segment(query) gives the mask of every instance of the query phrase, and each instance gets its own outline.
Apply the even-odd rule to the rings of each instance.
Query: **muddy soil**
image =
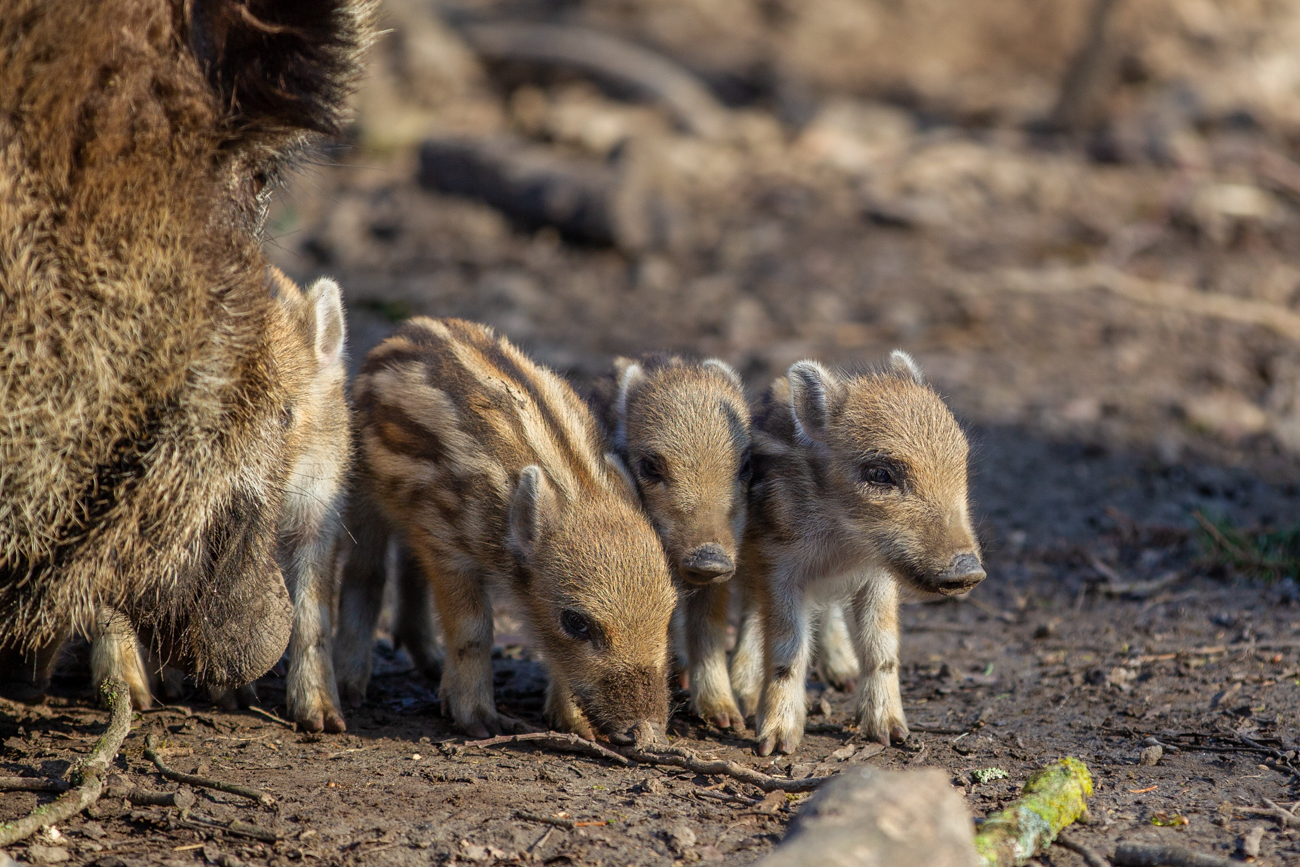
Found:
[[[1034,769],[1067,754],[1084,759],[1097,779],[1091,822],[1072,836],[1106,854],[1119,840],[1156,839],[1227,855],[1256,822],[1267,826],[1258,865],[1300,864],[1300,832],[1251,813],[1267,799],[1290,806],[1300,799],[1300,592],[1294,580],[1260,580],[1211,557],[1196,514],[1248,527],[1288,526],[1300,519],[1300,168],[1294,136],[1267,125],[1188,117],[1133,138],[1120,123],[1099,138],[1048,139],[1024,126],[976,124],[904,103],[840,102],[835,112],[808,112],[797,128],[761,106],[745,110],[745,135],[721,143],[693,140],[656,113],[567,78],[520,86],[518,75],[479,68],[433,108],[440,133],[511,133],[602,166],[627,156],[583,123],[610,117],[630,132],[667,223],[662,238],[637,251],[571,243],[551,228],[522,227],[481,203],[429,193],[416,182],[416,142],[370,119],[395,116],[363,103],[357,142],[332,152],[281,195],[269,222],[271,256],[297,279],[332,274],[347,290],[353,365],[407,314],[455,315],[487,321],[582,386],[621,353],[667,348],[721,356],[740,368],[755,395],[792,361],[805,355],[855,368],[901,346],[913,353],[968,427],[974,444],[972,495],[990,578],[966,599],[904,608],[903,699],[914,733],[907,744],[879,750],[853,736],[848,697],[810,682],[816,715],[795,756],[760,760],[748,739],[697,725],[679,703],[670,728],[677,743],[781,776],[825,776],[853,763],[946,769],[978,817],[1007,804]],[[204,789],[190,815],[108,801],[12,856],[77,864],[587,864],[752,863],[777,843],[805,796],[772,796],[733,780],[646,766],[632,768],[531,746],[469,747],[440,717],[436,690],[381,638],[372,693],[342,735],[304,736],[260,714],[214,710],[198,693],[139,716],[116,769],[139,786],[170,789],[141,754],[146,734],[158,735],[174,767],[266,790],[274,808]],[[0,774],[58,775],[89,749],[106,721],[87,694],[85,648],[71,648],[47,705],[0,704]],[[508,713],[540,726],[544,672],[525,647],[505,641],[495,661],[499,703]],[[51,796],[0,792],[0,822],[21,815]],[[259,683],[264,709],[284,714],[283,677],[273,672]],[[1080,867],[1082,857],[1056,846],[1036,863]],[[1159,761],[1141,765],[1142,751],[1159,743]]]

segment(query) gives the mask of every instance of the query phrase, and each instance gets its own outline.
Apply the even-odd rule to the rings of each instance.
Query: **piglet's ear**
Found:
[[[901,350],[894,350],[889,357],[889,365],[892,371],[899,376],[913,380],[917,385],[924,385],[925,381],[923,374],[919,366],[909,354]]]
[[[549,516],[555,508],[555,493],[541,468],[535,465],[529,465],[522,470],[512,501],[509,514],[509,544],[516,556],[525,561],[531,559],[535,554]]]
[[[806,443],[825,443],[832,411],[843,387],[838,377],[816,361],[805,360],[794,363],[787,372],[791,396],[791,404],[798,435]]]
[[[640,364],[628,358],[620,357],[615,360],[615,373],[618,389],[614,405],[615,426],[614,433],[614,446],[620,450],[627,450],[627,410],[630,393],[640,384],[646,382],[646,374]]]
[[[623,486],[624,494],[632,501],[638,500],[638,494],[636,484],[626,464],[616,453],[608,452],[603,456],[606,466],[617,483]]]
[[[372,40],[375,0],[185,0],[189,45],[235,129],[245,133],[261,131],[310,131],[333,135],[340,130],[345,100],[359,77],[361,56]]]
[[[707,370],[715,371],[728,378],[735,387],[742,392],[744,391],[744,385],[740,376],[733,367],[720,359],[710,358],[702,362],[702,366]]]
[[[336,282],[327,278],[319,278],[307,291],[306,296],[313,309],[315,329],[315,347],[318,364],[322,370],[341,361],[346,338],[346,329],[340,287]]]

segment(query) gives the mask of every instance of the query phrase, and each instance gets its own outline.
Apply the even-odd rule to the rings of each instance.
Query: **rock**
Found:
[[[29,845],[26,852],[27,860],[33,863],[48,864],[65,862],[71,859],[71,853],[64,847],[39,845]]]
[[[793,867],[806,864],[833,867],[977,867],[971,816],[963,798],[951,787],[946,773],[932,769],[902,772],[886,771],[868,766],[854,766],[823,786],[802,809],[782,844],[760,863],[757,867]]]
[[[1228,391],[1221,391],[1189,398],[1183,402],[1182,407],[1190,424],[1232,443],[1262,432],[1269,426],[1269,418],[1263,409],[1240,394]]]
[[[1154,766],[1158,764],[1163,755],[1163,748],[1159,745],[1155,745],[1144,748],[1141,752],[1139,760],[1139,765],[1148,766]]]
[[[697,841],[697,835],[692,829],[682,823],[666,829],[663,833],[664,838],[671,850],[679,857],[685,856],[686,851],[694,847]]]

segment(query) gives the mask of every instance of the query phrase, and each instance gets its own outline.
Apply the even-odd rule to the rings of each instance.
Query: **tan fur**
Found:
[[[884,372],[843,378],[812,362],[798,362],[771,387],[755,417],[755,472],[739,576],[756,603],[742,626],[731,668],[733,686],[745,709],[757,706],[758,752],[792,752],[801,740],[806,714],[804,684],[810,656],[810,617],[816,604],[846,599],[861,673],[857,698],[859,727],[865,736],[884,743],[908,736],[898,685],[898,602],[902,595],[948,595],[967,591],[984,577],[967,504],[967,441],[946,406],[922,381],[911,359],[897,352]]]
[[[693,712],[719,727],[744,729],[744,721],[732,693],[725,660],[728,604],[727,581],[733,573],[744,524],[750,472],[749,412],[739,376],[722,361],[690,362],[675,356],[650,355],[637,359],[617,358],[612,375],[597,383],[592,396],[593,406],[608,428],[614,445],[631,471],[646,510],[663,543],[681,590],[678,639],[685,652]]]
[[[273,554],[282,496],[289,479],[284,408],[301,388],[302,371],[278,353],[269,328],[276,308],[263,283],[264,263],[257,237],[265,199],[260,189],[303,143],[306,129],[335,129],[341,101],[369,32],[370,2],[319,5],[309,12],[322,42],[309,45],[299,28],[279,29],[262,42],[241,40],[248,23],[229,0],[0,0],[0,612],[3,677],[39,688],[45,673],[33,664],[72,627],[91,628],[101,605],[116,609],[170,658],[211,681],[240,683],[260,674],[278,659],[289,636],[292,610]],[[254,80],[264,65],[305,74],[235,96],[224,87]],[[271,40],[279,50],[265,57],[248,48]]]
[[[443,712],[471,735],[482,736],[509,724],[494,708],[490,659],[493,620],[490,590],[498,588],[511,596],[551,669],[546,715],[552,725],[589,735],[597,731],[620,739],[665,726],[667,714],[667,630],[675,595],[661,546],[614,457],[606,456],[594,417],[563,380],[535,364],[487,327],[457,320],[414,319],[371,353],[354,387],[361,456],[358,505],[350,525],[367,524],[345,570],[338,649],[341,693],[354,700],[364,694],[376,606],[350,602],[375,596],[364,588],[383,579],[379,559],[386,545],[380,521],[397,530],[432,587],[446,641],[441,691]]]

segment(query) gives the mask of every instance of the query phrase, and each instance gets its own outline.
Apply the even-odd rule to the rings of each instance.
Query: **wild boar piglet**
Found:
[[[441,682],[442,710],[470,735],[481,737],[514,724],[495,709],[492,679],[493,610],[489,593],[498,589],[509,597],[551,669],[545,713],[551,725],[588,736],[599,732],[621,742],[659,737],[667,721],[667,631],[676,597],[664,553],[618,457],[606,454],[595,417],[564,380],[534,363],[491,328],[459,320],[412,319],[370,354],[355,385],[360,470],[351,526],[358,541],[345,568],[336,654],[341,692],[353,701],[364,695],[389,533],[395,531],[432,588],[447,648]],[[437,650],[425,646],[416,655],[433,659]]]
[[[862,376],[841,376],[812,361],[797,362],[771,387],[754,419],[754,477],[739,577],[758,602],[759,616],[744,621],[730,673],[743,708],[757,706],[758,753],[793,752],[802,738],[806,714],[805,681],[810,655],[810,614],[815,605],[847,600],[851,633],[860,666],[857,700],[858,725],[865,736],[883,743],[904,740],[908,734],[898,681],[898,604],[901,596],[928,597],[965,593],[986,577],[969,515],[967,487],[968,443],[960,427],[909,356],[896,350],[885,369]]]
[[[277,268],[267,269],[267,290],[278,302],[268,330],[279,364],[295,373],[296,392],[283,408],[288,423],[287,456],[290,468],[279,518],[276,557],[287,584],[294,608],[287,690],[289,715],[306,731],[344,731],[345,725],[339,707],[331,656],[334,573],[342,494],[350,455],[349,421],[344,389],[345,325],[340,288],[333,280],[319,279],[304,292]],[[126,618],[111,608],[102,608],[92,633],[92,673],[96,683],[115,675],[126,679],[136,708],[147,708],[152,704],[151,682],[161,675],[166,683],[174,671],[164,670],[154,654],[147,666],[137,639]],[[230,687],[213,687],[212,698],[219,704],[234,706],[237,696]],[[252,683],[239,687],[238,702],[246,704],[257,699]]]
[[[616,359],[612,375],[596,383],[591,402],[606,425],[614,447],[630,468],[645,508],[662,541],[679,585],[680,597],[674,632],[686,658],[693,713],[721,728],[744,728],[744,722],[732,693],[726,663],[728,597],[727,582],[733,575],[745,518],[751,468],[749,413],[740,376],[721,360],[690,361],[677,356],[659,354]]]

